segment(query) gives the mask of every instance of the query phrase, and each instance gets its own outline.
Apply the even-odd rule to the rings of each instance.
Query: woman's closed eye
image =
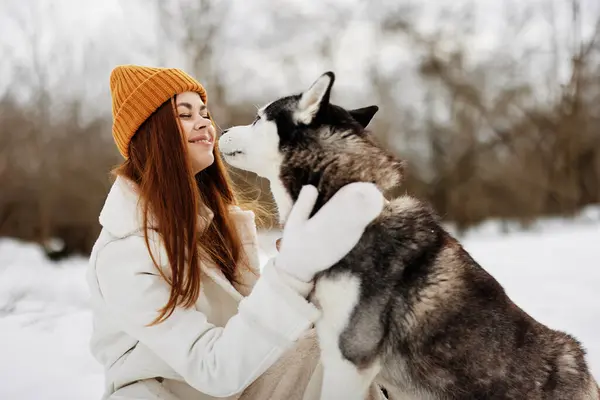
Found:
[[[179,117],[182,118],[190,118],[193,116],[190,114],[180,114]],[[204,113],[200,114],[202,118],[208,119],[209,117],[207,113]]]

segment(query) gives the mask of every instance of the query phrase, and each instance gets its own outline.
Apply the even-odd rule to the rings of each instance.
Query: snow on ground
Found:
[[[77,258],[54,264],[47,261],[38,247],[3,238],[0,242],[0,375],[0,399],[15,400],[59,400],[99,399],[102,393],[102,369],[89,354],[88,340],[91,330],[91,320],[87,302],[87,288],[85,282],[85,259]],[[519,231],[511,224],[503,227],[511,233],[503,235],[500,223],[491,222],[469,232],[464,238],[464,243],[470,254],[501,282],[515,302],[536,318],[554,328],[565,330],[580,339],[589,352],[589,360],[596,378],[600,379],[600,278],[600,208],[590,208],[573,220],[549,219],[537,223],[531,231]],[[280,236],[278,232],[261,233],[261,242],[265,250],[263,261],[273,252],[274,240]]]

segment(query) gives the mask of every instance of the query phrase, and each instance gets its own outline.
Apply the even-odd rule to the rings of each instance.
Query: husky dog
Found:
[[[401,196],[388,202],[379,217],[369,225],[355,248],[335,266],[317,275],[311,299],[323,312],[316,325],[324,371],[321,399],[362,399],[373,380],[384,386],[392,399],[528,399],[585,400],[599,399],[599,389],[588,368],[584,349],[576,339],[565,333],[551,329],[534,319],[511,301],[500,284],[477,263],[450,234],[443,229],[437,216],[425,203],[408,196]],[[306,92],[281,98],[260,109],[252,125],[231,127],[222,134],[219,145],[226,161],[233,166],[254,172],[268,179],[283,224],[302,186],[310,183],[320,190],[314,213],[341,187],[355,181],[373,182],[384,192],[400,184],[403,176],[403,163],[377,146],[365,128],[378,110],[377,106],[348,110],[329,102],[335,74],[328,72],[317,79]]]

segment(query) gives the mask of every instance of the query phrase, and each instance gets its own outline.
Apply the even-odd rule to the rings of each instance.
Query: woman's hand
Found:
[[[318,190],[312,185],[303,187],[291,211],[284,228],[283,235],[275,261],[275,266],[304,282],[308,282],[312,280],[315,274],[331,267],[342,259],[357,244],[365,229],[382,211],[384,204],[384,197],[374,184],[363,182],[355,182],[342,187],[312,218],[308,218],[318,197]]]

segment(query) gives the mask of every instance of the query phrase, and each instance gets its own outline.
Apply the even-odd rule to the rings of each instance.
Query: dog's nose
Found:
[[[221,134],[226,134],[227,133],[229,129],[224,129],[226,130],[223,130]]]

